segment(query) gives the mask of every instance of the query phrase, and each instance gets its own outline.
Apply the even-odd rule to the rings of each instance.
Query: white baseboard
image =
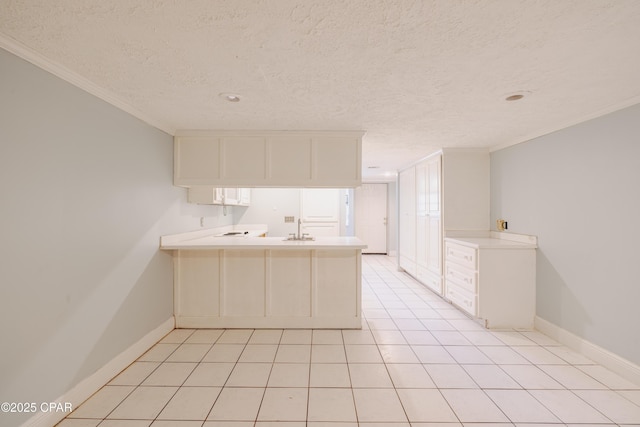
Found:
[[[148,333],[137,342],[115,357],[92,375],[82,381],[54,401],[62,404],[71,403],[72,408],[76,408],[106,384],[114,377],[137,359],[175,327],[175,320],[172,316],[155,329]],[[52,412],[40,412],[26,421],[21,427],[49,427],[59,422],[70,413],[58,412]]]
[[[562,344],[592,360],[634,383],[640,385],[640,366],[578,336],[548,321],[536,316],[534,321],[535,329],[554,339]]]

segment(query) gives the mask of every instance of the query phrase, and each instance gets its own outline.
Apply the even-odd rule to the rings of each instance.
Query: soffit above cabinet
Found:
[[[174,138],[174,185],[186,187],[197,186],[233,187],[358,187],[362,182],[361,171],[362,131],[179,131]]]

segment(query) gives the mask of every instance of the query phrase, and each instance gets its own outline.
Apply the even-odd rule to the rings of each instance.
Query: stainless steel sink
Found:
[[[287,241],[314,241],[315,239],[314,237],[308,236],[296,237],[298,236],[289,236],[289,237],[282,240]]]

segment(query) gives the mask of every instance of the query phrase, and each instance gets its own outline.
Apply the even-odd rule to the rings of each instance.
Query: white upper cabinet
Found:
[[[224,187],[355,187],[361,185],[361,145],[363,132],[357,131],[202,131],[178,132],[174,140],[174,185],[186,187],[199,186]]]
[[[249,206],[251,198],[250,195],[250,188],[219,188],[204,186],[193,186],[188,188],[188,202],[198,204],[228,205],[229,206]]]

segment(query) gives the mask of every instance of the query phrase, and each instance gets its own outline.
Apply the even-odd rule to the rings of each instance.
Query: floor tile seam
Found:
[[[616,424],[614,421],[592,405],[571,390],[565,389],[566,390],[559,390],[568,392],[575,397],[576,397],[582,402],[592,409],[597,413],[603,416],[607,420],[611,423]],[[551,413],[563,422],[561,417],[549,408],[539,399],[533,394],[529,392],[529,394]],[[540,391],[559,391],[557,390],[548,390],[537,390]],[[565,423],[568,424],[570,423]],[[577,423],[572,423],[575,424]]]
[[[130,394],[126,397],[128,397],[136,390],[140,388],[146,387],[167,388],[171,388],[175,387],[175,391],[171,396],[165,403],[163,406],[157,413],[153,419],[152,424],[162,412],[166,408],[169,403],[177,394],[181,387],[179,386],[146,386],[140,385]],[[125,419],[130,420],[127,418],[109,418],[109,414],[110,415],[125,401],[123,400],[103,419],[103,421],[109,419],[109,420],[114,419]],[[144,420],[148,420],[145,417]],[[186,377],[185,380],[186,382]]]
[[[141,387],[141,384],[140,384],[136,386],[133,386],[132,390],[123,397],[118,404],[113,407],[105,416],[100,419],[104,420],[107,419],[109,415],[111,415],[119,406],[139,388]],[[99,390],[103,390],[105,386],[104,386]],[[82,406],[82,404],[78,407],[78,408]],[[84,404],[86,401],[82,403]],[[67,418],[66,416],[65,419]]]
[[[255,415],[254,424],[257,423],[260,413],[261,410],[264,403],[267,388],[265,384],[265,386],[263,389],[262,396]],[[271,372],[272,368],[270,371],[269,376],[270,378]],[[267,385],[268,383],[269,377],[268,379],[267,377]],[[213,410],[213,407],[210,409]]]
[[[229,372],[224,382],[220,387],[220,391],[217,396],[208,412],[206,417],[205,422],[209,417],[219,399],[229,380],[232,374],[238,365],[238,362],[242,354],[245,350],[248,342],[250,338],[254,333],[252,332],[244,346],[241,352],[239,353],[235,362],[220,362],[223,363],[233,363],[233,366]],[[225,334],[223,332],[219,338]],[[203,363],[208,363],[206,362],[200,362]],[[227,330],[229,329],[225,329],[225,331]]]
[[[358,412],[358,408],[356,404],[356,400],[355,395],[354,388],[352,387],[353,383],[351,377],[351,373],[348,367],[347,365],[347,367],[349,378],[349,383],[351,387],[349,387],[351,391],[352,402],[353,404],[354,412],[356,420],[356,425],[360,426],[360,418]],[[345,356],[346,358],[346,353]]]
[[[192,328],[194,329],[188,328],[183,329],[181,328],[177,328],[173,327],[175,328],[173,329],[167,333],[164,337],[160,339],[157,343],[176,344],[180,345],[184,343],[190,337],[194,334],[197,329],[198,328]],[[182,331],[190,330],[191,332],[181,341],[174,341],[176,342],[171,341],[163,342],[164,338],[165,339],[176,330],[184,330]]]
[[[484,393],[493,403],[505,416],[509,421],[515,425],[519,425],[531,423],[531,422],[516,421],[511,419],[495,400],[486,392]],[[544,408],[558,420],[557,423],[541,423],[544,424],[560,424],[567,425],[560,418],[557,414],[554,413],[548,408],[540,402],[538,401]],[[535,396],[528,392],[528,390],[524,389],[525,392],[536,401]],[[512,390],[503,390],[506,391],[514,391]],[[497,389],[500,390],[502,389]]]
[[[136,360],[129,365],[124,369],[117,374],[106,384],[99,390],[107,386],[116,386],[120,385],[125,386],[139,386],[151,376],[155,371],[159,369],[164,362],[143,362],[145,361],[140,362]],[[136,384],[111,384],[114,380],[132,366],[135,363],[157,363],[157,366],[148,374],[143,378]],[[85,400],[86,401],[92,397],[95,393]]]
[[[539,389],[526,387],[519,381],[506,371],[502,368],[502,365],[498,364],[495,365],[506,375],[517,384],[524,390],[547,390],[544,388]],[[565,386],[558,382],[553,377],[549,376],[552,380],[556,381],[561,387]],[[508,365],[511,366],[526,366],[524,365]],[[549,375],[545,372],[540,370],[545,375]],[[541,369],[535,365],[531,365],[531,366],[535,366],[537,369]]]
[[[592,365],[582,365],[570,364],[568,365],[578,370],[580,373],[585,375],[597,382],[603,386],[608,390],[614,391],[621,390],[625,391],[636,390],[640,390],[640,388],[632,389],[620,389],[612,387],[599,380],[599,379],[587,372],[586,372],[579,368],[579,366],[594,366]],[[600,365],[595,365],[598,366],[602,366]]]

